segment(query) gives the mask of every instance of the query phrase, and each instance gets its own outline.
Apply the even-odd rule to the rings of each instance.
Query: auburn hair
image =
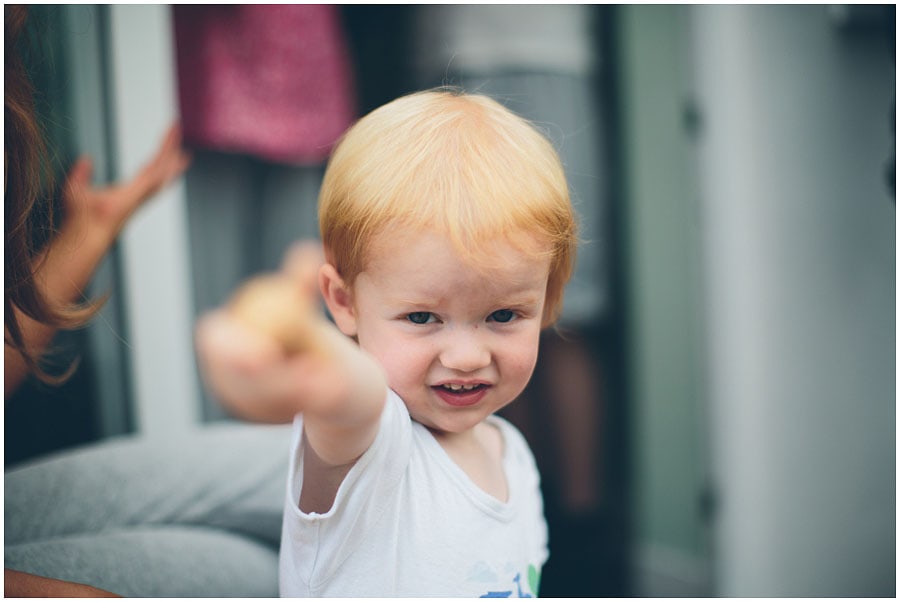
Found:
[[[54,306],[45,299],[35,281],[35,275],[40,266],[40,250],[35,247],[35,236],[39,229],[51,230],[53,226],[53,204],[48,192],[53,190],[54,179],[42,130],[34,107],[34,91],[18,47],[27,19],[27,6],[5,5],[4,103],[5,109],[4,137],[5,167],[5,239],[4,344],[20,354],[31,372],[45,383],[57,384],[65,380],[74,370],[75,362],[62,375],[51,375],[39,365],[43,350],[30,348],[23,334],[20,318],[16,311],[38,322],[57,328],[73,328],[84,324],[97,310],[98,306]]]

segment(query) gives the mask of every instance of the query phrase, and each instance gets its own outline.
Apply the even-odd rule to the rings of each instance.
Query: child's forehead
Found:
[[[536,248],[526,251],[504,238],[484,242],[482,251],[459,247],[450,236],[437,231],[415,230],[380,236],[365,264],[357,282],[365,281],[365,290],[381,295],[384,300],[402,301],[420,306],[430,303],[441,305],[461,296],[486,303],[502,299],[507,303],[537,303],[545,295],[550,265],[549,255],[535,255]]]
[[[536,233],[523,229],[505,233],[498,232],[491,236],[470,237],[454,235],[449,229],[437,226],[411,227],[398,224],[393,224],[372,235],[366,247],[365,264],[405,256],[418,251],[427,254],[429,248],[439,247],[452,253],[462,262],[479,271],[484,270],[501,269],[509,264],[510,260],[519,259],[531,261],[550,257],[551,245],[539,237]],[[428,256],[424,256],[419,259],[426,260]]]

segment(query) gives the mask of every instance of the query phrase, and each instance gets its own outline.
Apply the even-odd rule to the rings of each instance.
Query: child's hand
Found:
[[[343,419],[343,410],[360,397],[383,396],[387,385],[376,362],[326,320],[318,308],[317,276],[322,260],[320,250],[308,244],[296,247],[289,253],[283,269],[278,273],[253,279],[238,291],[227,305],[201,318],[196,333],[198,356],[206,384],[229,408],[244,417],[265,422],[288,422],[299,412]]]
[[[182,174],[190,163],[190,155],[181,148],[181,128],[176,124],[169,128],[154,157],[144,165],[138,174],[129,181],[100,188],[94,187],[92,183],[93,166],[89,157],[81,156],[70,170],[63,191],[63,202],[67,219],[76,221],[92,230],[98,229],[111,241],[119,232],[133,213],[145,202],[160,190]]]
[[[231,299],[228,305],[228,312],[242,324],[270,337],[279,343],[288,354],[304,352],[323,353],[320,331],[324,326],[317,310],[317,275],[322,262],[321,250],[311,244],[299,244],[289,251],[281,273],[259,276],[244,284]]]

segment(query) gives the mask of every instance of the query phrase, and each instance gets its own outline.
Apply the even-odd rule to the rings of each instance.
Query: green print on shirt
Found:
[[[538,596],[540,577],[540,573],[538,569],[533,565],[528,565],[528,582],[534,597]]]

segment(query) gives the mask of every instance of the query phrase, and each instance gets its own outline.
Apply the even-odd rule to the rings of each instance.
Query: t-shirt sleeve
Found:
[[[299,496],[303,482],[303,440],[302,415],[295,419],[291,452],[283,537],[290,538],[282,543],[282,556],[286,554],[291,558],[282,558],[282,565],[286,560],[294,566],[292,572],[310,587],[327,580],[352,552],[362,536],[378,519],[396,491],[408,464],[412,442],[412,428],[410,418],[404,403],[393,391],[389,390],[380,421],[379,431],[369,449],[360,457],[341,483],[331,509],[323,514],[302,512],[299,507]]]

